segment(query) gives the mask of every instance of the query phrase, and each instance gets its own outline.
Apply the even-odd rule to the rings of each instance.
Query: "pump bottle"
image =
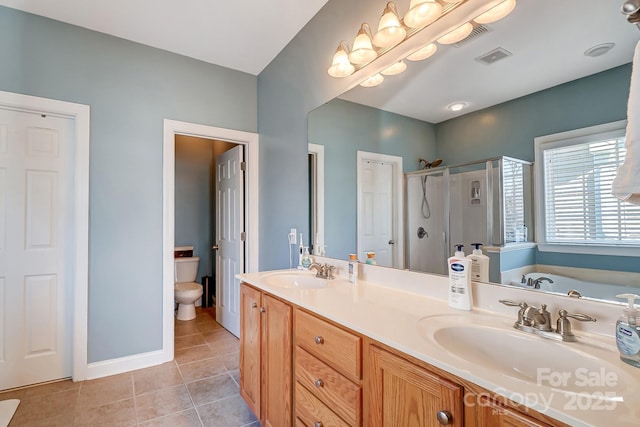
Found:
[[[618,349],[620,353],[620,359],[628,364],[636,367],[640,367],[640,313],[635,307],[633,300],[640,299],[640,296],[633,294],[618,294],[616,298],[626,298],[628,301],[628,306],[624,309],[620,318],[616,323],[616,341]]]
[[[463,245],[455,245],[456,249],[454,256],[448,258],[449,285],[448,300],[449,306],[457,309],[468,310],[472,309],[471,279],[470,270],[471,260],[465,257],[463,250]]]
[[[467,256],[471,261],[471,280],[485,282],[489,282],[489,257],[483,254],[481,249],[482,243],[473,243],[474,248],[471,254]]]

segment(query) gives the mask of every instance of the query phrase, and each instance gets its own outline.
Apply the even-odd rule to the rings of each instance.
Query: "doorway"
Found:
[[[0,316],[0,390],[68,377],[77,381],[87,379],[88,262],[88,179],[89,157],[89,106],[0,91],[0,223],[0,305],[7,309]]]
[[[403,268],[404,252],[402,200],[403,188],[403,176],[402,157],[367,152],[357,151],[357,252],[359,260],[365,260],[368,252],[374,252],[377,264],[388,267]]]
[[[163,308],[163,352],[166,360],[173,360],[174,320],[174,265],[173,252],[176,245],[175,222],[176,185],[175,180],[175,142],[177,137],[192,137],[210,140],[241,147],[244,151],[245,175],[245,191],[242,198],[244,203],[244,265],[243,272],[251,272],[258,271],[258,195],[257,191],[258,169],[258,134],[175,121],[165,119],[164,126],[163,217]],[[228,298],[229,312],[239,312],[239,300],[234,298]],[[233,274],[234,283],[229,286],[232,292],[239,291],[239,282]],[[230,323],[225,326],[236,335],[240,332]],[[216,305],[220,304],[219,296],[216,300]],[[213,250],[212,245],[206,250]],[[215,259],[217,254],[211,253]]]

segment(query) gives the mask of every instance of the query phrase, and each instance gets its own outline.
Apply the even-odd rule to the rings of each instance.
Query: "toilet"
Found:
[[[196,317],[195,308],[195,303],[201,299],[203,292],[203,286],[195,281],[198,271],[199,257],[193,257],[193,246],[176,248],[174,261],[175,267],[175,283],[174,288],[175,300],[178,304],[177,317],[178,320],[191,320]],[[185,254],[191,256],[184,256]]]

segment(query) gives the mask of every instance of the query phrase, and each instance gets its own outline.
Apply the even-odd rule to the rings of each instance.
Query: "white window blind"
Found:
[[[623,163],[626,152],[624,146],[624,131],[620,135],[590,138],[586,141],[561,143],[542,148],[544,191],[543,195],[546,242],[577,245],[634,246],[640,245],[640,206],[623,202],[611,195],[611,186],[618,168]]]

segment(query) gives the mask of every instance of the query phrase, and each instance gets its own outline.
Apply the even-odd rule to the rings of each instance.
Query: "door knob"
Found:
[[[388,241],[388,244],[392,245],[395,244],[395,241],[392,239]]]
[[[214,250],[219,250],[219,245],[213,245],[212,248]]]

